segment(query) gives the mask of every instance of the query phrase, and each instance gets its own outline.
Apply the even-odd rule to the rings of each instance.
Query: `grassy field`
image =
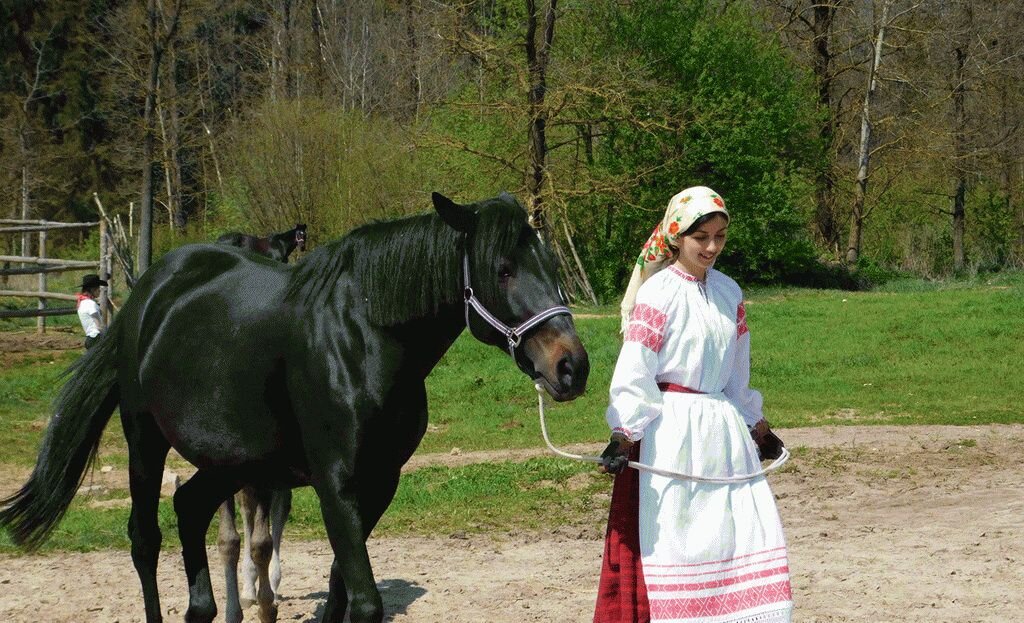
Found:
[[[767,415],[776,427],[857,424],[974,424],[1024,421],[1018,398],[1024,375],[1019,367],[1024,358],[1024,274],[1017,273],[958,283],[898,282],[870,293],[769,288],[748,290],[748,318],[753,341],[753,385],[764,393]],[[607,479],[593,474],[590,466],[547,457],[522,464],[499,463],[455,468],[431,467],[407,475],[378,531],[389,534],[522,529],[531,525],[557,525],[592,502],[595,492],[607,491]],[[532,386],[498,349],[483,346],[464,335],[427,380],[432,423],[419,452],[542,447]],[[0,383],[0,469],[31,466],[57,379],[77,353],[38,353],[3,362]],[[591,442],[598,446],[608,435],[603,419],[609,380],[620,343],[614,307],[578,310],[589,315],[576,321],[593,368],[587,393],[575,402],[548,406],[549,429],[556,443]],[[77,501],[50,544],[67,550],[125,546],[126,508],[93,509]],[[309,491],[299,491],[288,535],[322,537],[316,501]],[[104,437],[102,463],[124,466],[124,444],[115,418]],[[174,546],[173,514],[165,502],[161,514],[168,548]],[[0,536],[0,551],[11,550],[6,537]],[[113,491],[109,498],[125,497],[125,491]]]

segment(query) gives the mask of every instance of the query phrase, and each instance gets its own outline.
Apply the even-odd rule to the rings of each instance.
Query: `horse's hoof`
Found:
[[[276,623],[278,614],[278,608],[275,604],[265,608],[261,608],[259,611],[259,617],[260,623]]]

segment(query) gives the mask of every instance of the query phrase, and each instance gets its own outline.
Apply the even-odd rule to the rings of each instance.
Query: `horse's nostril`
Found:
[[[558,362],[556,370],[559,378],[567,381],[571,380],[573,374],[574,368],[572,360],[570,356],[566,355]]]

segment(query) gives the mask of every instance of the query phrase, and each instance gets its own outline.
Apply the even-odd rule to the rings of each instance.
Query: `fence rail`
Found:
[[[67,260],[43,257],[34,257],[16,256],[0,255],[0,262],[5,262],[42,265],[47,266],[66,266],[70,270],[79,270],[85,268],[98,268],[101,263],[97,261]]]
[[[85,229],[97,226],[100,222],[76,223],[64,223],[41,221],[37,224],[31,225],[24,225],[9,227],[0,227],[0,233],[26,233],[66,229]]]
[[[77,308],[73,307],[61,307],[59,308],[31,309],[7,310],[0,310],[0,319],[7,319],[45,316],[47,317],[54,316],[69,315],[77,313]]]
[[[37,317],[37,332],[45,333],[46,317],[60,315],[76,314],[76,307],[47,308],[47,300],[76,301],[78,295],[65,293],[49,292],[47,288],[47,274],[52,272],[96,270],[101,279],[111,282],[111,242],[105,221],[74,223],[38,220],[0,219],[0,234],[19,235],[25,243],[25,256],[0,255],[0,275],[6,285],[6,277],[13,275],[38,274],[38,287],[37,291],[11,290],[0,290],[0,296],[5,297],[37,298],[37,309],[0,310],[0,318]],[[48,231],[86,229],[98,226],[100,235],[100,256],[98,261],[66,260],[46,257]],[[108,323],[111,312],[110,287],[101,290],[99,305]],[[36,233],[38,237],[37,256],[27,256],[28,233]],[[20,264],[20,267],[11,267],[10,264]]]
[[[26,291],[4,290],[0,290],[0,296],[13,297],[36,298],[48,298],[71,301],[77,301],[77,295],[73,294],[38,291]]]

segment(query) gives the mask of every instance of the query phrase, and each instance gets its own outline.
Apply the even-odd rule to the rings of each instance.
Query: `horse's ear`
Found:
[[[457,231],[464,233],[471,233],[476,226],[478,214],[472,207],[457,204],[450,199],[439,193],[433,191],[432,196],[433,205],[438,214],[445,223]]]

